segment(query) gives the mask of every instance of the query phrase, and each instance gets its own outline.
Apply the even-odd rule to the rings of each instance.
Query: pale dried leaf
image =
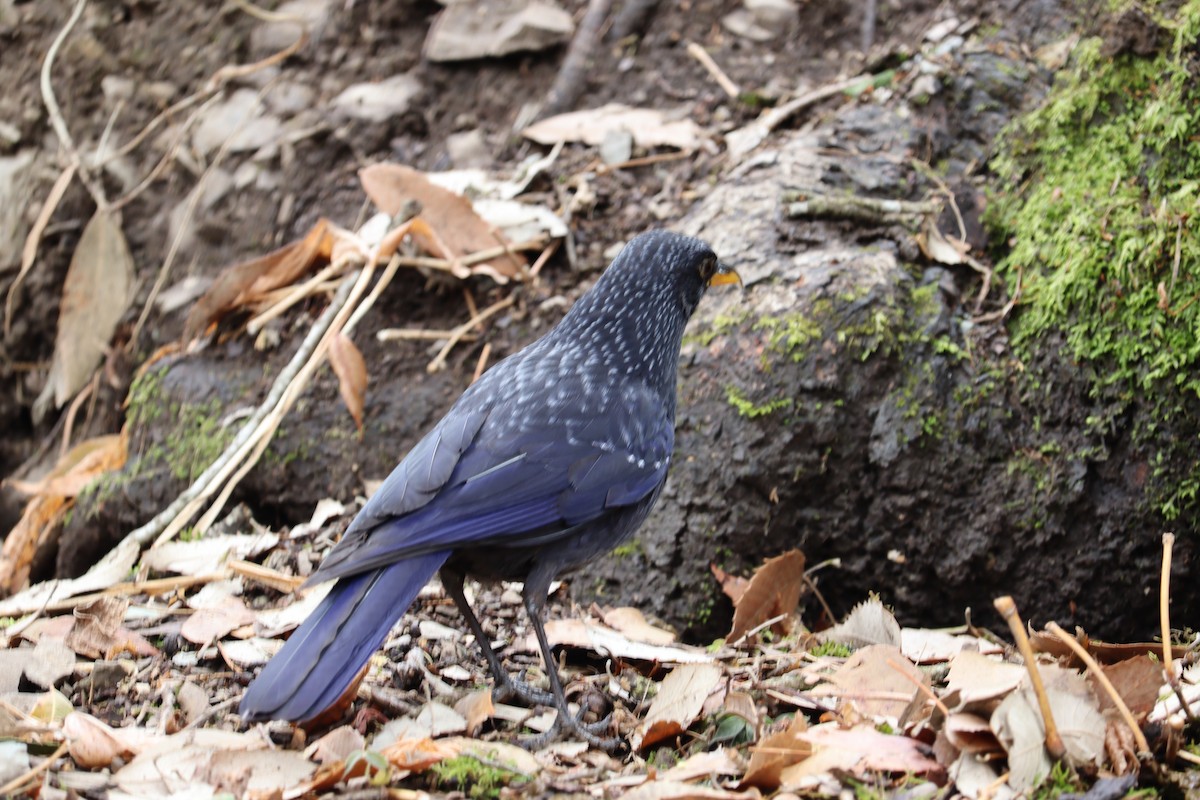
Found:
[[[964,753],[948,768],[949,776],[955,783],[955,787],[960,794],[972,800],[986,796],[991,800],[1013,800],[1017,795],[1007,782],[1000,782],[1000,776],[990,762],[984,761],[968,753]]]
[[[266,742],[258,735],[250,733],[239,733],[212,728],[187,729],[169,736],[158,736],[148,741],[131,761],[114,773],[113,779],[118,789],[138,797],[166,797],[176,792],[208,787],[211,792],[213,787],[200,779],[217,753],[224,751],[254,751],[254,755],[265,754]]]
[[[283,646],[283,641],[273,638],[256,637],[245,640],[230,640],[218,642],[217,646],[224,660],[243,669],[264,665]]]
[[[842,643],[854,648],[863,647],[874,644],[887,644],[899,647],[901,643],[901,629],[894,616],[877,597],[859,603],[843,622],[818,635],[821,640]]]
[[[552,646],[567,646],[588,649],[600,655],[623,659],[672,664],[706,664],[714,661],[713,656],[701,649],[684,645],[662,646],[633,641],[621,634],[602,625],[590,624],[578,619],[549,620],[545,626],[547,635]],[[538,648],[532,632],[520,645],[525,652],[536,652]]]
[[[1018,792],[1027,791],[1036,785],[1051,771],[1051,761],[1044,747],[1045,727],[1032,689],[1026,688],[1008,694],[992,714],[991,721],[992,730],[1008,754],[1009,779],[1008,784]]]
[[[25,675],[31,682],[45,689],[51,688],[59,679],[72,673],[76,663],[75,654],[63,641],[47,638],[40,639],[32,650],[30,663],[25,666]]]
[[[466,720],[466,732],[472,736],[476,734],[484,722],[494,715],[495,709],[490,688],[469,693],[455,703],[454,710]]]
[[[861,725],[845,730],[834,723],[826,723],[811,728],[798,735],[800,739],[810,743],[814,750],[813,756],[781,771],[781,783],[784,788],[797,789],[813,785],[813,779],[819,779],[834,769],[848,770],[858,775],[874,772],[936,776],[943,770],[932,757],[926,754],[918,741],[904,736],[881,733],[869,725]]]
[[[239,789],[237,796],[279,797],[283,791],[297,786],[315,772],[317,766],[300,752],[278,749],[249,751],[242,749],[228,749],[215,751],[202,769],[198,770],[197,778],[202,782],[224,790]]]
[[[176,698],[185,719],[189,724],[209,710],[211,704],[208,694],[205,690],[191,680],[187,680],[180,687]]]
[[[473,757],[484,763],[497,765],[509,771],[528,777],[534,777],[541,772],[542,767],[534,755],[526,750],[513,744],[498,741],[490,742],[462,737],[451,737],[445,741],[458,749],[461,755]]]
[[[187,575],[203,575],[217,572],[232,558],[244,559],[266,552],[275,546],[279,540],[278,534],[266,532],[251,535],[233,534],[212,535],[190,541],[173,540],[150,548],[142,556],[142,564],[152,570]]]
[[[0,616],[15,616],[43,610],[49,603],[85,593],[107,588],[123,580],[139,556],[142,547],[132,538],[127,537],[81,577],[73,579],[44,581],[4,600],[0,600]]]
[[[32,718],[41,722],[49,723],[61,721],[74,711],[73,707],[69,699],[55,688],[39,695],[30,713]]]
[[[343,725],[327,733],[311,745],[306,751],[307,755],[323,765],[345,760],[356,751],[362,750],[365,746],[365,738],[351,726]]]
[[[943,729],[950,743],[959,750],[968,753],[982,753],[993,752],[1001,748],[987,719],[976,714],[963,712],[956,712],[947,717]]]
[[[699,786],[694,784],[677,781],[658,780],[647,782],[623,794],[623,800],[758,800],[762,794],[754,787],[746,791],[736,791]]]
[[[1103,759],[1106,722],[1099,710],[1097,701],[1081,679],[1082,692],[1064,688],[1060,685],[1046,685],[1046,691],[1052,714],[1072,764],[1077,767],[1092,767],[1100,765]]]
[[[724,592],[735,606],[739,603],[749,583],[749,579],[729,573],[714,563],[710,563],[710,569]]]
[[[346,334],[339,331],[332,340],[329,350],[329,361],[338,381],[340,395],[361,433],[363,429],[365,394],[368,382],[368,374],[365,360],[360,351]]]
[[[918,684],[928,686],[929,677],[904,657],[898,647],[879,643],[862,648],[853,653],[834,675],[830,676],[829,681],[840,689],[836,694],[844,701],[853,702],[861,714],[871,717],[878,717],[894,723],[909,704]],[[895,695],[897,699],[883,699],[888,695]],[[822,694],[820,686],[812,693]]]
[[[962,651],[951,660],[947,680],[946,693],[959,692],[960,706],[965,708],[974,704],[1001,697],[1013,691],[1028,674],[1023,666],[1012,664],[971,651]]]
[[[540,144],[551,145],[561,142],[580,142],[597,147],[612,133],[626,132],[632,135],[635,145],[644,148],[665,146],[685,150],[693,150],[700,146],[704,138],[701,128],[692,120],[685,118],[673,118],[669,112],[657,109],[635,108],[616,103],[610,103],[602,107],[565,113],[538,121],[523,130],[522,135]]]
[[[107,209],[98,209],[86,225],[74,252],[64,283],[53,358],[45,389],[35,404],[35,409],[47,410],[50,400],[59,409],[90,380],[93,372],[100,364],[112,336],[132,297],[134,277],[134,263],[117,214]]]
[[[256,614],[245,606],[239,598],[227,597],[221,606],[205,607],[199,609],[184,621],[179,634],[185,639],[196,644],[207,644],[223,637],[237,628],[256,621]]]
[[[955,238],[942,233],[938,227],[935,215],[928,215],[926,219],[922,231],[915,236],[917,242],[924,255],[931,260],[946,265],[959,265],[966,261],[965,255],[971,250],[969,245]]]
[[[804,584],[804,554],[795,549],[768,560],[752,576],[741,598],[736,605],[732,628],[727,638],[731,643],[739,640],[751,630],[770,619],[782,615],[790,615],[796,610]],[[784,620],[783,631],[789,630]]]
[[[124,435],[112,434],[92,438],[78,443],[69,450],[43,479],[35,481],[6,480],[7,485],[25,494],[48,495],[59,495],[63,497],[74,497],[98,476],[122,468],[127,458]]]
[[[33,648],[27,647],[0,649],[0,694],[7,694],[17,692],[26,667],[32,663]]]
[[[717,688],[722,676],[722,670],[715,665],[689,664],[675,668],[660,684],[658,693],[652,702],[645,718],[634,733],[632,740],[635,749],[642,750],[658,742],[681,733],[689,727],[702,709],[705,700],[712,691]]]
[[[114,729],[95,717],[82,712],[72,712],[63,719],[63,734],[67,741],[70,754],[76,765],[86,769],[107,768],[117,756],[126,759],[138,751],[151,734],[146,730],[135,728]]]
[[[319,530],[331,519],[344,515],[347,509],[344,504],[333,498],[325,498],[317,502],[309,522],[299,524],[293,527],[288,534],[289,539],[301,538]]]
[[[901,628],[901,649],[906,657],[918,664],[942,663],[950,660],[961,651],[972,650],[986,655],[1003,653],[1003,646],[984,639],[966,634],[952,634],[942,630],[910,628]]]
[[[669,645],[677,639],[674,632],[662,629],[654,626],[648,622],[640,610],[630,607],[622,607],[605,611],[602,615],[603,621],[612,628],[633,640],[655,645]]]
[[[696,753],[659,775],[658,781],[690,781],[709,778],[713,776],[730,776],[742,774],[746,768],[746,762],[734,748],[720,747],[712,751]]]
[[[158,655],[158,650],[139,634],[124,627],[123,622],[129,600],[112,597],[103,597],[75,610],[76,622],[66,639],[66,644],[80,655],[91,658],[111,658],[120,653],[127,652],[142,656]]]

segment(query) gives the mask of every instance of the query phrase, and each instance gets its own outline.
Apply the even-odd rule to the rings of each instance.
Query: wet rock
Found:
[[[193,145],[199,153],[206,155],[214,152],[228,141],[229,151],[234,153],[260,149],[276,141],[282,128],[280,120],[267,112],[259,100],[258,93],[250,89],[239,89],[231,94],[226,100],[211,107],[200,120],[192,136]]]
[[[543,50],[568,41],[575,30],[571,15],[556,3],[545,0],[467,0],[451,3],[441,12],[431,28],[425,42],[424,52],[427,59],[437,62],[457,61],[500,56],[516,52]]]
[[[250,37],[251,49],[258,55],[263,56],[282,50],[292,45],[306,30],[314,38],[319,38],[330,17],[335,0],[289,0],[278,7],[274,13],[278,20],[263,21],[252,32]],[[285,17],[293,18],[285,21]]]
[[[0,242],[11,243],[5,247],[0,247],[0,273],[20,264],[21,250],[20,243],[24,241],[29,228],[26,216],[26,211],[29,199],[34,196],[37,183],[35,174],[36,150],[25,149],[10,157],[0,157]]]

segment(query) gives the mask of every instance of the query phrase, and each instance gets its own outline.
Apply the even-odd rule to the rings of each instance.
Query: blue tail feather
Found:
[[[391,628],[409,607],[420,590],[450,555],[450,551],[440,551],[406,559],[373,571],[340,579],[317,608],[265,667],[243,696],[238,712],[244,720],[281,719],[304,721],[316,717],[340,697],[383,642]]]

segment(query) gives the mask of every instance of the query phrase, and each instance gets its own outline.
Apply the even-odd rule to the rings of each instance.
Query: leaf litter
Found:
[[[836,793],[856,781],[897,788],[909,780],[954,787],[965,796],[1007,797],[1042,786],[1054,768],[1037,699],[1011,649],[966,630],[934,632],[902,629],[878,598],[864,601],[840,624],[816,637],[803,628],[798,606],[803,556],[795,551],[769,561],[747,579],[714,572],[718,584],[738,586],[735,630],[760,631],[737,646],[690,647],[634,609],[591,607],[551,621],[547,629],[577,679],[569,691],[583,714],[593,687],[609,694],[600,709],[635,751],[625,763],[568,742],[531,754],[515,746],[520,726],[544,731],[550,719],[530,709],[493,703],[485,668],[442,593],[434,586],[367,672],[351,723],[306,733],[276,722],[243,730],[231,707],[241,691],[231,677],[264,662],[325,592],[323,586],[297,597],[233,575],[229,567],[247,558],[275,559],[339,520],[345,508],[325,502],[300,538],[273,531],[215,534],[146,553],[142,567],[159,574],[198,568],[214,571],[210,580],[163,595],[106,596],[77,606],[74,615],[13,622],[7,650],[0,650],[0,684],[17,716],[5,728],[23,747],[13,758],[36,760],[41,745],[63,743],[65,751],[44,780],[80,781],[88,772],[115,797],[154,797],[187,790],[251,797],[294,797],[382,784],[436,788],[430,770],[499,769],[517,794],[566,787],[645,798],[751,798],[775,792]],[[1067,658],[1043,654],[1038,665],[1071,767],[1081,780],[1138,772],[1140,764],[1090,682]],[[1168,696],[1160,665],[1145,654],[1107,666],[1105,671],[1143,724]],[[518,618],[497,644],[511,669],[535,680],[540,668]],[[513,589],[482,587],[475,596],[495,616],[514,618]],[[771,633],[771,622],[782,615],[798,621],[787,633]],[[1180,667],[1180,679],[1191,689],[1200,675]],[[844,655],[816,655],[813,648],[845,647]],[[171,638],[171,656],[154,645]],[[602,668],[588,678],[587,662]]]

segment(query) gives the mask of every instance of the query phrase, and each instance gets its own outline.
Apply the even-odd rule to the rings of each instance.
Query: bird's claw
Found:
[[[535,687],[527,683],[505,676],[505,681],[497,683],[491,696],[494,702],[507,703],[515,698],[528,705],[555,706],[555,699],[552,693]]]
[[[517,744],[530,751],[540,750],[570,734],[576,735],[591,747],[612,755],[624,756],[630,749],[625,739],[619,736],[603,738],[598,734],[611,729],[612,723],[611,716],[594,723],[584,723],[576,717],[559,713],[550,729],[537,736],[520,739]]]

